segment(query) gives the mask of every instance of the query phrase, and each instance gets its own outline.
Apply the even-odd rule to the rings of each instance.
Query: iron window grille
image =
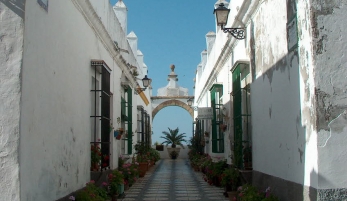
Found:
[[[205,143],[203,128],[204,127],[203,120],[197,120],[195,124],[195,134],[194,136],[195,140],[194,138],[196,145],[195,143],[198,152],[202,154],[204,153],[204,145]]]
[[[250,88],[249,84],[246,79],[250,72],[249,65],[247,64],[239,63],[236,67],[232,72],[232,85],[233,107],[234,136],[234,163],[237,167],[243,169],[249,167],[245,167],[251,165],[252,158],[251,151],[251,138],[250,133],[251,123],[250,116],[251,118],[250,97]]]
[[[100,147],[101,155],[101,170],[104,170],[110,168],[110,163],[109,159],[110,151],[110,131],[111,127],[110,110],[110,102],[111,98],[110,87],[110,76],[111,70],[104,61],[100,60],[92,60],[91,63],[92,68],[94,68],[94,72],[95,80],[94,85],[91,90],[93,94],[94,101],[94,105],[91,117],[93,121],[93,138],[91,144],[92,145]],[[100,75],[101,81],[101,88],[100,90],[96,80],[99,74]],[[98,133],[100,133],[101,138],[98,141]],[[101,104],[99,107],[99,100]],[[100,120],[100,126],[98,126],[99,122]],[[101,110],[98,108],[101,107]]]
[[[122,125],[124,125],[126,129],[124,129],[128,132],[125,132],[125,138],[123,138],[124,144],[126,147],[127,145],[127,151],[124,150],[124,154],[132,155],[132,144],[133,138],[132,133],[133,135],[132,126],[132,90],[129,86],[124,89],[125,94],[124,95],[125,98],[122,97],[121,100],[121,117]]]
[[[221,84],[215,84],[211,87],[210,91],[211,95],[211,105],[213,110],[212,129],[212,152],[215,153],[224,153],[224,132],[221,126],[223,123],[222,109],[223,103],[222,104],[223,90],[223,85]]]

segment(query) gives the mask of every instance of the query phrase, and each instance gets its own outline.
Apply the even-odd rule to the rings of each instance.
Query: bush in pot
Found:
[[[237,190],[237,188],[241,182],[240,181],[240,174],[238,170],[234,167],[230,167],[230,168],[225,169],[222,174],[221,186],[225,187],[225,191],[223,194],[227,197],[228,194],[226,193],[229,192],[233,191],[236,192]]]
[[[106,201],[108,198],[107,190],[105,188],[99,187],[95,185],[95,181],[91,180],[93,181],[91,181],[87,183],[85,188],[79,192],[78,192],[76,196],[76,200],[91,201]]]
[[[176,159],[178,155],[179,154],[175,151],[171,151],[173,152],[170,152],[170,155],[171,159]]]
[[[119,186],[124,185],[124,177],[122,172],[118,170],[113,170],[111,174],[108,175],[108,179],[109,191],[111,196],[119,195],[122,192],[119,192]]]

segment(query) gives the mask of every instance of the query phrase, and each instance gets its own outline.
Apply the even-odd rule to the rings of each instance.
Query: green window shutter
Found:
[[[234,147],[235,161],[235,165],[240,168],[242,167],[242,132],[243,134],[242,127],[242,110],[241,106],[242,102],[241,83],[241,79],[240,76],[241,74],[240,69],[240,65],[238,65],[234,70],[232,73],[232,79],[233,87],[232,85],[233,91],[233,109],[234,129]]]
[[[210,93],[211,93],[211,104],[213,111],[212,128],[212,152],[215,153],[216,153],[217,141],[216,142],[217,135],[216,118],[216,112],[215,107],[216,109],[215,100],[215,89],[212,89]]]
[[[132,154],[132,90],[130,87],[127,89],[128,99],[128,103],[127,107],[128,111],[127,117],[128,121],[128,154]]]
[[[220,117],[221,112],[220,109],[222,104],[219,101],[223,94],[223,85],[219,84],[215,84],[211,87],[210,91],[211,95],[211,105],[213,110],[212,129],[212,152],[215,153],[223,153],[224,151],[224,135],[219,125],[223,123],[221,118]]]
[[[126,107],[127,103],[125,99],[122,97],[121,100],[121,115],[122,121],[127,121],[127,117],[128,119],[126,112]]]

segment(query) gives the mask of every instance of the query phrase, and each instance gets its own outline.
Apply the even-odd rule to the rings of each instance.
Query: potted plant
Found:
[[[238,194],[238,200],[243,201],[279,201],[279,198],[271,194],[271,190],[269,186],[264,192],[258,190],[257,188],[249,184],[245,184],[245,185],[239,187],[237,192]]]
[[[156,161],[160,160],[160,156],[159,152],[155,149],[151,148],[149,148],[149,154],[150,154],[149,156],[153,164],[153,166],[156,162]]]
[[[92,144],[91,145],[91,171],[98,171],[100,170],[101,156],[101,152],[100,145],[95,143],[94,143]]]
[[[164,149],[163,145],[156,141],[154,145],[156,146],[156,150],[159,151],[163,151]]]
[[[226,160],[221,160],[217,162],[211,164],[210,171],[211,169],[210,175],[211,173],[210,178],[211,178],[214,185],[218,187],[221,186],[222,175],[223,171],[227,168],[227,165]]]
[[[108,196],[106,188],[96,186],[95,181],[91,180],[90,182],[86,183],[86,187],[82,190],[77,193],[76,197],[72,196],[69,197],[72,198],[77,200],[92,201],[107,200],[108,198]],[[93,196],[93,197],[91,196],[92,194]]]
[[[184,138],[186,137],[184,133],[179,134],[179,128],[177,127],[176,129],[172,129],[168,128],[169,130],[169,132],[165,131],[162,132],[164,136],[160,136],[166,141],[162,142],[162,144],[166,144],[166,146],[170,145],[171,143],[171,148],[169,148],[167,149],[169,154],[169,156],[172,151],[176,151],[178,155],[180,150],[180,149],[175,147],[178,145],[182,147],[184,150],[184,146],[182,143],[187,141]]]
[[[237,194],[237,187],[240,183],[240,174],[238,170],[234,167],[230,167],[230,168],[225,169],[222,174],[222,178],[221,183],[225,188],[225,190],[224,194],[227,198],[228,192],[234,192],[229,194],[231,194],[231,198],[235,197]]]
[[[144,142],[140,142],[135,145],[135,150],[137,155],[136,156],[136,160],[139,164],[139,175],[140,177],[144,177],[145,174],[148,169],[149,152],[149,148]]]
[[[186,142],[187,141],[183,138],[187,137],[185,135],[185,133],[178,134],[179,130],[179,128],[173,129],[168,128],[169,130],[169,132],[165,131],[161,132],[165,135],[160,137],[166,140],[161,144],[165,144],[167,145],[171,144],[172,149],[173,148],[176,148],[176,145],[178,145],[182,147],[184,150],[184,144],[183,146],[182,142]]]
[[[179,154],[175,151],[171,151],[170,154],[171,159],[176,159],[178,155]]]
[[[112,200],[116,200],[117,196],[118,196],[123,193],[122,190],[124,191],[124,178],[122,172],[121,172],[117,170],[113,170],[111,174],[108,175],[108,177],[109,191],[112,198]]]

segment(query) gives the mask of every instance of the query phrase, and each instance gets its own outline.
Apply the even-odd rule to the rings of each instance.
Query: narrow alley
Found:
[[[223,188],[212,186],[203,180],[202,173],[200,172],[196,172],[190,167],[188,159],[178,159],[174,160],[170,159],[162,159],[142,178],[139,179],[129,190],[125,192],[125,196],[121,201],[141,201],[167,200],[171,201],[186,200],[221,201],[230,199],[223,197]]]
[[[191,1],[91,0],[0,0],[0,201],[98,201],[141,200],[268,201],[347,201],[347,26],[347,0],[213,0]]]

